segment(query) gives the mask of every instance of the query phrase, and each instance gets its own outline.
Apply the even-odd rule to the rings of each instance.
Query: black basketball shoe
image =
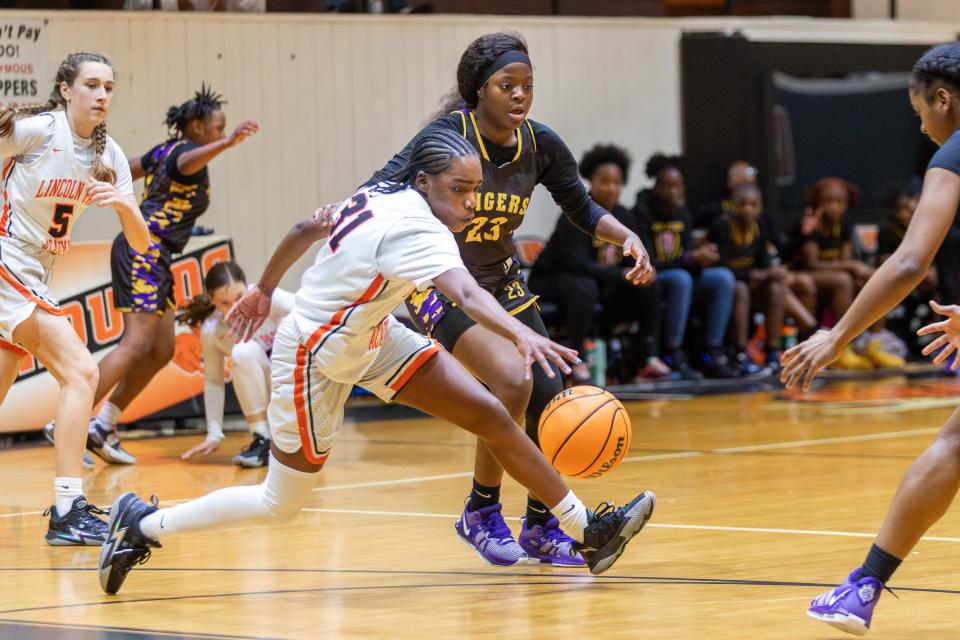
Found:
[[[626,545],[635,535],[641,531],[654,512],[656,498],[652,492],[647,491],[636,497],[628,504],[623,507],[615,508],[607,503],[602,503],[595,513],[590,514],[588,524],[584,531],[584,542],[574,544],[586,561],[591,573],[598,576],[613,565],[623,552]]]
[[[47,543],[52,546],[99,546],[104,544],[108,530],[107,523],[95,515],[107,515],[108,512],[88,503],[84,497],[80,496],[73,500],[70,511],[62,516],[58,515],[55,506],[52,506],[43,513],[50,516],[48,531],[45,537]]]
[[[238,454],[233,457],[233,462],[239,466],[247,468],[252,468],[261,467],[267,465],[271,443],[270,439],[265,438],[259,434],[255,433],[250,444]]]
[[[151,547],[160,548],[160,543],[144,536],[139,527],[139,522],[146,516],[157,510],[157,501],[155,495],[149,504],[140,499],[132,491],[118,497],[111,508],[108,536],[100,552],[98,568],[101,588],[108,594],[112,595],[118,592],[130,570],[135,566],[146,562],[151,556]]]

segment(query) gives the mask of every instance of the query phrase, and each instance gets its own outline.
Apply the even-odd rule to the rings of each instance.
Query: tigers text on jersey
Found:
[[[327,242],[320,250],[313,265],[305,272],[296,299],[293,316],[303,334],[309,336],[305,343],[316,365],[331,379],[345,381],[357,380],[375,358],[383,339],[385,319],[409,293],[451,269],[464,268],[454,236],[447,227],[434,216],[423,197],[411,189],[385,195],[372,189],[358,191],[340,210]]]
[[[71,229],[77,217],[90,203],[87,186],[94,154],[93,141],[80,138],[73,133],[63,111],[56,111],[17,121],[12,136],[0,142],[0,154],[4,159],[2,166],[2,209],[0,213],[0,236],[8,236],[45,249],[48,253],[61,254],[69,249]],[[123,195],[133,195],[132,182],[128,164],[120,147],[108,136],[103,162],[117,171],[117,190]]]
[[[513,234],[522,223],[535,186],[541,183],[547,188],[562,211],[578,228],[591,235],[598,221],[607,212],[590,199],[579,177],[577,164],[570,151],[556,133],[538,122],[526,120],[515,131],[515,147],[499,146],[481,136],[474,114],[468,110],[460,110],[434,120],[427,125],[366,184],[370,184],[403,167],[416,141],[422,136],[438,129],[454,131],[470,141],[481,157],[483,183],[478,198],[475,218],[462,232],[455,234],[465,263],[475,277],[480,275],[479,267],[492,265],[512,257],[515,252]]]

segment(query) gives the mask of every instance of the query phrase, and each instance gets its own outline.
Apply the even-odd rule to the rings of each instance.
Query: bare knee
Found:
[[[532,380],[526,379],[522,363],[518,366],[509,368],[499,373],[497,379],[488,384],[491,392],[503,407],[512,415],[517,416],[524,413],[531,394]]]
[[[67,369],[59,372],[60,381],[62,385],[93,394],[97,388],[99,380],[99,371],[97,365],[91,356],[88,353],[86,356],[72,361]]]

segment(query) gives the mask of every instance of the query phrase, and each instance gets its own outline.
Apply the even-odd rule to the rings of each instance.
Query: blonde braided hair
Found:
[[[53,111],[59,107],[66,109],[66,101],[60,90],[61,83],[73,84],[83,63],[94,62],[105,64],[115,71],[112,60],[104,54],[96,52],[76,52],[68,55],[61,63],[55,76],[53,88],[46,103],[16,107],[0,107],[0,137],[8,137],[13,134],[16,120],[20,118]],[[102,121],[93,131],[95,156],[92,166],[92,175],[96,180],[114,184],[116,180],[116,171],[103,162],[102,155],[106,149],[107,138],[106,123]]]

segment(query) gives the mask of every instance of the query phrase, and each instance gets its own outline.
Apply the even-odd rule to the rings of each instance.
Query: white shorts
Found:
[[[268,414],[273,442],[284,452],[294,453],[302,447],[306,458],[315,464],[322,464],[327,458],[334,438],[343,420],[343,408],[355,383],[389,403],[409,380],[412,375],[441,349],[438,343],[407,328],[393,318],[389,317],[384,341],[373,362],[356,381],[335,381],[327,377],[314,361],[311,353],[304,344],[309,335],[303,335],[291,314],[284,318],[279,327],[274,343],[271,360],[272,391]]]
[[[54,315],[64,315],[57,300],[49,293],[48,286],[53,264],[56,257],[42,249],[8,237],[0,237],[0,340],[9,344],[13,344],[13,333],[17,326],[26,320],[37,306]]]

